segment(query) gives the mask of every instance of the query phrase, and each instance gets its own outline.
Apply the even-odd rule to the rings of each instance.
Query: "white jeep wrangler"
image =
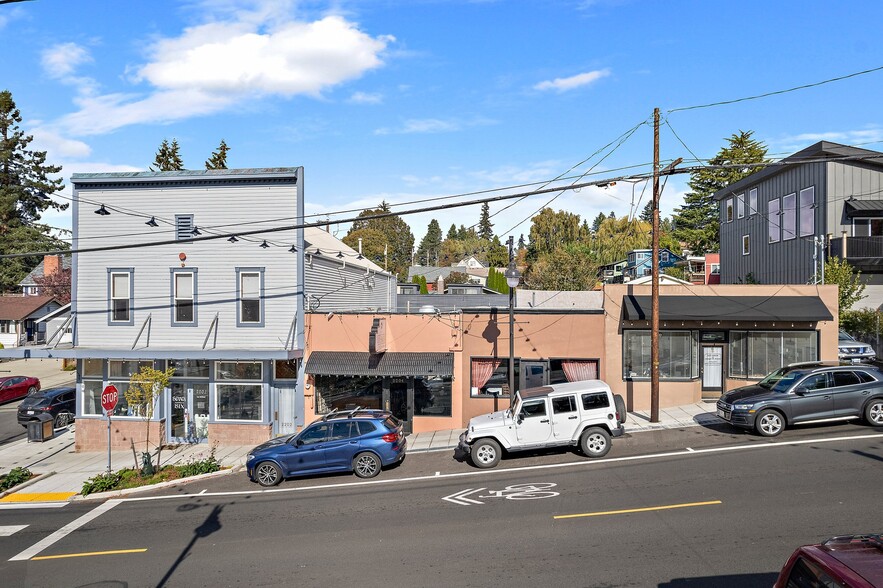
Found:
[[[578,446],[587,457],[603,457],[610,450],[611,438],[623,435],[626,416],[625,403],[620,395],[614,395],[608,385],[600,379],[556,384],[522,390],[516,393],[513,408],[471,418],[467,431],[460,435],[458,448],[470,456],[472,463],[478,468],[492,468],[500,462],[503,448],[509,452],[561,446]]]

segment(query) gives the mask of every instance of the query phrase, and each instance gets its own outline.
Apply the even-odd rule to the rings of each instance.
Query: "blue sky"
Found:
[[[662,110],[661,158],[711,158],[738,130],[753,130],[775,156],[784,156],[822,139],[883,151],[880,97],[883,93],[883,70],[769,98],[670,113],[672,109],[735,99],[809,84],[883,66],[879,35],[883,4],[873,1],[842,4],[816,1],[736,2],[592,0],[505,1],[483,0],[340,0],[335,2],[267,0],[191,0],[118,3],[94,0],[35,0],[0,6],[0,89],[10,89],[37,148],[48,151],[48,161],[65,166],[62,173],[147,170],[162,139],[178,139],[186,168],[198,170],[223,138],[230,148],[228,167],[305,166],[306,213],[317,214],[450,195],[549,180],[575,167],[570,176],[591,172],[587,180],[621,175],[617,167],[648,173],[652,156],[652,127],[648,124],[655,106]],[[592,220],[600,211],[625,216],[648,201],[649,187],[638,204],[644,185],[623,183],[562,194],[548,205]],[[491,207],[495,233],[528,234],[531,218],[555,193]],[[431,217],[443,226],[477,223],[478,206],[405,217],[419,242]],[[661,203],[665,215],[682,202],[687,177],[669,179]],[[46,223],[69,227],[69,213],[45,215]],[[626,136],[619,147],[592,154]],[[347,227],[331,225],[343,237]]]

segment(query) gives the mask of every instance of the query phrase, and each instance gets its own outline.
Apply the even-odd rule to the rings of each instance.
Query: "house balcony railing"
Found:
[[[829,257],[835,257],[851,259],[879,258],[883,257],[883,236],[863,236],[859,237],[846,237],[846,256],[843,255],[843,238],[837,238],[832,239],[829,244]]]

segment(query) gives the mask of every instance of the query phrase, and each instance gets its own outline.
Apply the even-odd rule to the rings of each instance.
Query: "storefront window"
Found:
[[[414,378],[414,416],[441,416],[448,417],[452,415],[451,409],[452,395],[452,376],[419,376]]]
[[[108,378],[113,379],[123,378],[127,380],[134,374],[138,373],[142,367],[153,367],[153,361],[119,360],[108,360],[109,369]],[[122,394],[122,389],[119,393]]]
[[[85,359],[81,361],[81,375],[84,377],[96,377],[100,378],[103,377],[103,359]]]
[[[340,376],[316,375],[314,384],[316,397],[316,414],[325,414],[333,410],[347,410],[357,408],[382,409],[382,401],[383,377],[374,376]]]
[[[471,397],[478,397],[509,396],[509,362],[508,358],[472,358],[471,363]],[[515,357],[514,364],[515,384],[516,392],[520,387],[519,379],[520,369],[520,359]]]
[[[729,359],[728,374],[729,377],[740,378],[746,377],[746,357],[747,335],[745,331],[730,331]]]
[[[228,362],[216,361],[215,379],[220,380],[253,380],[262,381],[262,362]]]
[[[598,378],[598,360],[582,359],[549,359],[549,383],[552,384],[589,380]]]
[[[813,331],[760,331],[747,333],[747,370],[749,378],[762,378],[772,371],[786,365],[797,362],[814,361],[818,359],[817,334]]]
[[[686,331],[664,331],[659,333],[659,379],[689,379],[698,377],[698,332]],[[633,330],[624,332],[623,353],[623,379],[639,379],[650,378],[651,374],[650,331],[644,330]]]
[[[287,379],[296,380],[298,376],[298,360],[294,359],[289,360],[277,360],[275,363],[275,369],[274,378],[277,380],[282,380]]]
[[[102,415],[103,411],[101,405],[101,396],[103,388],[103,381],[99,380],[85,380],[82,382],[83,386],[83,415]]]
[[[262,420],[262,386],[258,384],[217,384],[216,389],[218,418],[225,420],[237,420],[258,421]]]
[[[178,378],[209,378],[209,360],[168,360],[168,366],[175,369],[173,377]]]

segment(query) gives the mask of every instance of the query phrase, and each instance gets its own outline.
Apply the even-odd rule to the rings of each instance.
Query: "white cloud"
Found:
[[[426,119],[410,119],[405,121],[400,128],[379,128],[374,131],[374,135],[411,134],[426,134],[456,132],[469,127],[482,126],[495,124],[494,120],[483,118],[477,118],[469,120],[428,118]]]
[[[88,157],[92,152],[91,147],[84,142],[64,137],[53,129],[37,127],[29,131],[34,137],[33,145],[38,150],[47,152],[49,161],[53,161],[59,159],[69,159],[76,158],[80,159]]]
[[[843,131],[836,131],[816,133],[804,133],[771,141],[777,150],[792,151],[797,151],[817,142],[822,141],[834,142],[854,146],[861,146],[865,144],[883,142],[883,128],[871,127],[866,129]]]
[[[533,89],[540,91],[547,91],[552,90],[560,93],[590,84],[610,75],[610,69],[604,69],[579,74],[565,78],[558,78],[541,82],[533,86]]]
[[[45,72],[51,77],[57,79],[65,79],[72,75],[78,66],[84,63],[92,62],[93,60],[88,50],[81,46],[74,43],[65,43],[55,45],[43,51],[41,57],[41,64]]]
[[[360,104],[381,104],[383,100],[382,94],[376,93],[354,92],[349,99],[349,102]]]
[[[130,69],[129,82],[149,84],[146,91],[121,92],[99,95],[89,90],[91,80],[79,80],[83,87],[76,102],[80,109],[58,121],[69,133],[86,135],[107,133],[127,125],[150,123],[166,123],[223,111],[240,102],[270,95],[290,97],[297,95],[320,97],[323,91],[352,80],[383,65],[382,55],[395,38],[388,36],[370,36],[342,17],[331,15],[308,23],[285,18],[290,2],[251,2],[252,11],[244,11],[227,2],[202,2],[202,8],[214,10],[229,20],[186,28],[179,37],[158,39],[148,50],[149,62]],[[44,66],[59,76],[68,75],[89,56],[84,52],[55,50],[44,55]]]

